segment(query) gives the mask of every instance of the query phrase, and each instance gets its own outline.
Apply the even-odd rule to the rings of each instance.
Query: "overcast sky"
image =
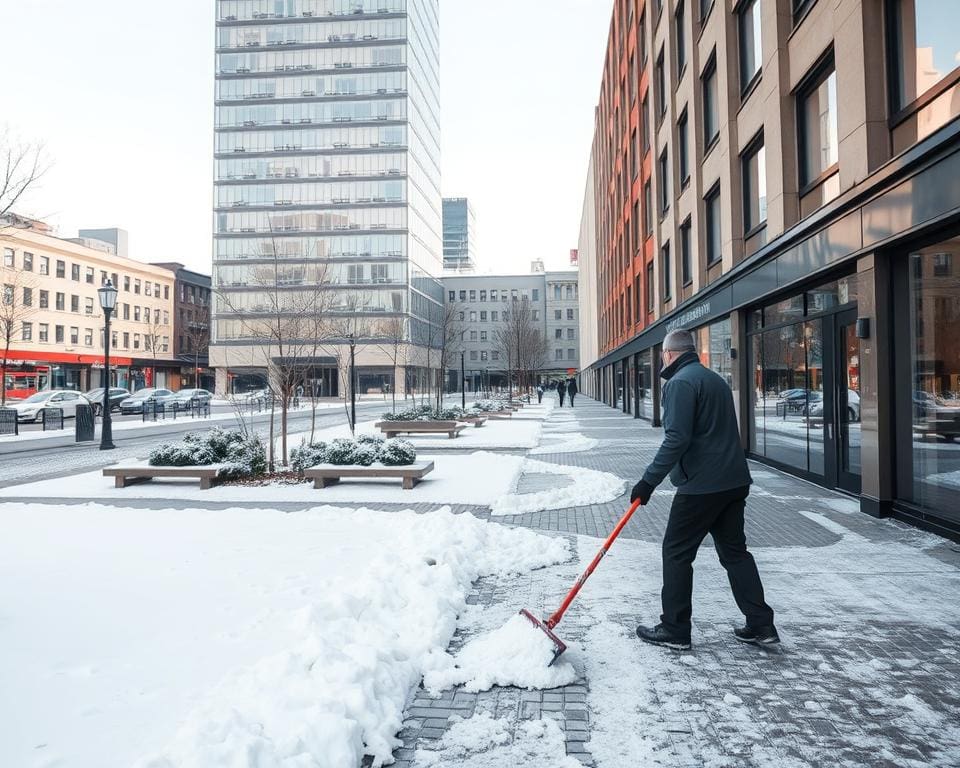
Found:
[[[29,140],[42,140],[54,165],[41,186],[18,210],[49,220],[63,237],[75,236],[78,228],[119,226],[130,231],[131,256],[142,261],[180,261],[203,272],[210,270],[211,238],[214,3],[210,0],[166,0],[162,4],[125,0],[32,0],[5,4],[0,39],[0,71],[5,72],[0,122]],[[442,169],[443,195],[470,197],[478,220],[481,272],[527,272],[531,259],[543,258],[549,267],[566,267],[570,248],[576,248],[586,169],[612,0],[441,0]]]

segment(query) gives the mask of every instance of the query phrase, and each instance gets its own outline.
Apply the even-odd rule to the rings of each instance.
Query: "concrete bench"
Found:
[[[513,411],[497,411],[495,412],[486,412],[485,415],[488,419],[495,420],[511,419],[513,415]]]
[[[428,421],[386,421],[378,422],[374,425],[389,439],[401,434],[431,434],[446,433],[451,439],[456,437],[467,427],[463,424],[459,424],[455,421]]]
[[[158,478],[178,478],[199,479],[201,489],[206,490],[212,487],[217,481],[222,465],[206,465],[174,467],[170,466],[153,466],[145,465],[115,466],[103,469],[103,476],[115,478],[115,488],[123,488],[134,483],[145,482]]]
[[[461,422],[473,424],[474,427],[482,427],[485,423],[488,417],[484,416],[465,416],[458,419]]]
[[[337,484],[341,478],[402,478],[402,489],[408,490],[413,489],[422,478],[434,469],[434,461],[421,461],[410,465],[402,466],[388,466],[378,465],[372,466],[323,464],[312,467],[304,471],[304,477],[314,481],[314,487],[318,489],[327,487]]]

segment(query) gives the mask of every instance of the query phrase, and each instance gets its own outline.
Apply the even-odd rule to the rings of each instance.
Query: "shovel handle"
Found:
[[[568,607],[573,601],[585,582],[592,573],[637,509],[640,505],[640,500],[636,499],[619,521],[589,565],[573,586],[558,609],[544,622],[548,628],[552,629],[559,623]]]

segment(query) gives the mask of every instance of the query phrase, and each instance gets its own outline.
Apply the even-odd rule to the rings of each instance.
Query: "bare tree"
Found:
[[[144,334],[144,349],[150,353],[153,360],[153,378],[154,386],[156,386],[156,377],[157,363],[160,353],[169,351],[163,348],[163,332],[170,333],[169,325],[165,326],[161,324],[160,309],[144,309],[149,314],[145,317],[147,330]]]
[[[459,319],[459,311],[454,303],[444,303],[440,309],[437,336],[439,342],[438,359],[440,385],[437,388],[437,411],[442,407],[443,383],[447,371],[451,366],[451,362],[463,347],[463,324]]]
[[[495,333],[495,341],[498,349],[507,361],[508,392],[512,397],[512,384],[515,376],[518,389],[530,388],[534,373],[541,368],[547,353],[547,341],[542,331],[533,319],[533,314],[529,298],[513,298],[509,310],[504,310],[505,322]]]
[[[0,406],[6,403],[6,379],[10,348],[15,338],[22,334],[25,320],[34,313],[32,296],[35,283],[30,278],[28,273],[4,266],[0,271],[0,340],[3,344],[3,352],[0,361]]]
[[[196,319],[189,322],[184,329],[184,339],[187,344],[187,352],[191,355],[194,372],[194,387],[199,388],[200,381],[199,376],[199,359],[208,354],[210,335],[209,316],[198,320]]]
[[[405,370],[408,352],[408,332],[409,324],[407,318],[400,316],[394,316],[378,323],[375,327],[373,334],[375,338],[379,339],[377,345],[390,359],[394,373],[394,382],[391,388],[391,402],[392,412],[396,413],[397,370],[402,364]]]
[[[355,430],[353,416],[350,410],[351,394],[356,397],[357,376],[355,370],[352,376],[349,368],[351,351],[355,354],[356,347],[371,339],[373,332],[369,318],[363,314],[364,307],[360,297],[355,291],[340,294],[332,309],[328,325],[328,339],[331,343],[330,349],[337,362],[340,383],[343,394],[345,412],[352,435]]]
[[[38,142],[25,142],[14,136],[7,127],[0,131],[0,217],[12,212],[13,208],[23,197],[43,176],[49,169],[49,164],[46,158],[43,144]]]
[[[270,462],[274,467],[274,400],[280,403],[281,464],[288,464],[288,418],[290,405],[299,386],[304,383],[306,372],[311,368],[326,325],[326,316],[333,296],[326,262],[284,263],[270,224],[271,253],[266,256],[266,263],[245,267],[248,271],[241,285],[257,289],[236,294],[228,290],[218,289],[218,298],[243,325],[247,336],[258,341],[263,364],[267,371],[268,386],[271,393]]]

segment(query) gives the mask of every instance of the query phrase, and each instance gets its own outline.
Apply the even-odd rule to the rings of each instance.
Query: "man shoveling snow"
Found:
[[[693,574],[692,563],[707,532],[712,535],[721,564],[726,570],[738,606],[746,618],[746,626],[735,630],[737,640],[766,646],[780,642],[773,621],[774,612],[765,601],[762,584],[753,558],[747,549],[744,531],[744,509],[751,479],[739,437],[732,393],[723,378],[700,363],[691,332],[677,329],[667,334],[663,344],[663,421],[665,436],[656,456],[630,496],[645,506],[654,490],[668,473],[677,489],[663,541],[662,621],[654,627],[638,626],[637,635],[645,642],[683,650],[690,648]]]

